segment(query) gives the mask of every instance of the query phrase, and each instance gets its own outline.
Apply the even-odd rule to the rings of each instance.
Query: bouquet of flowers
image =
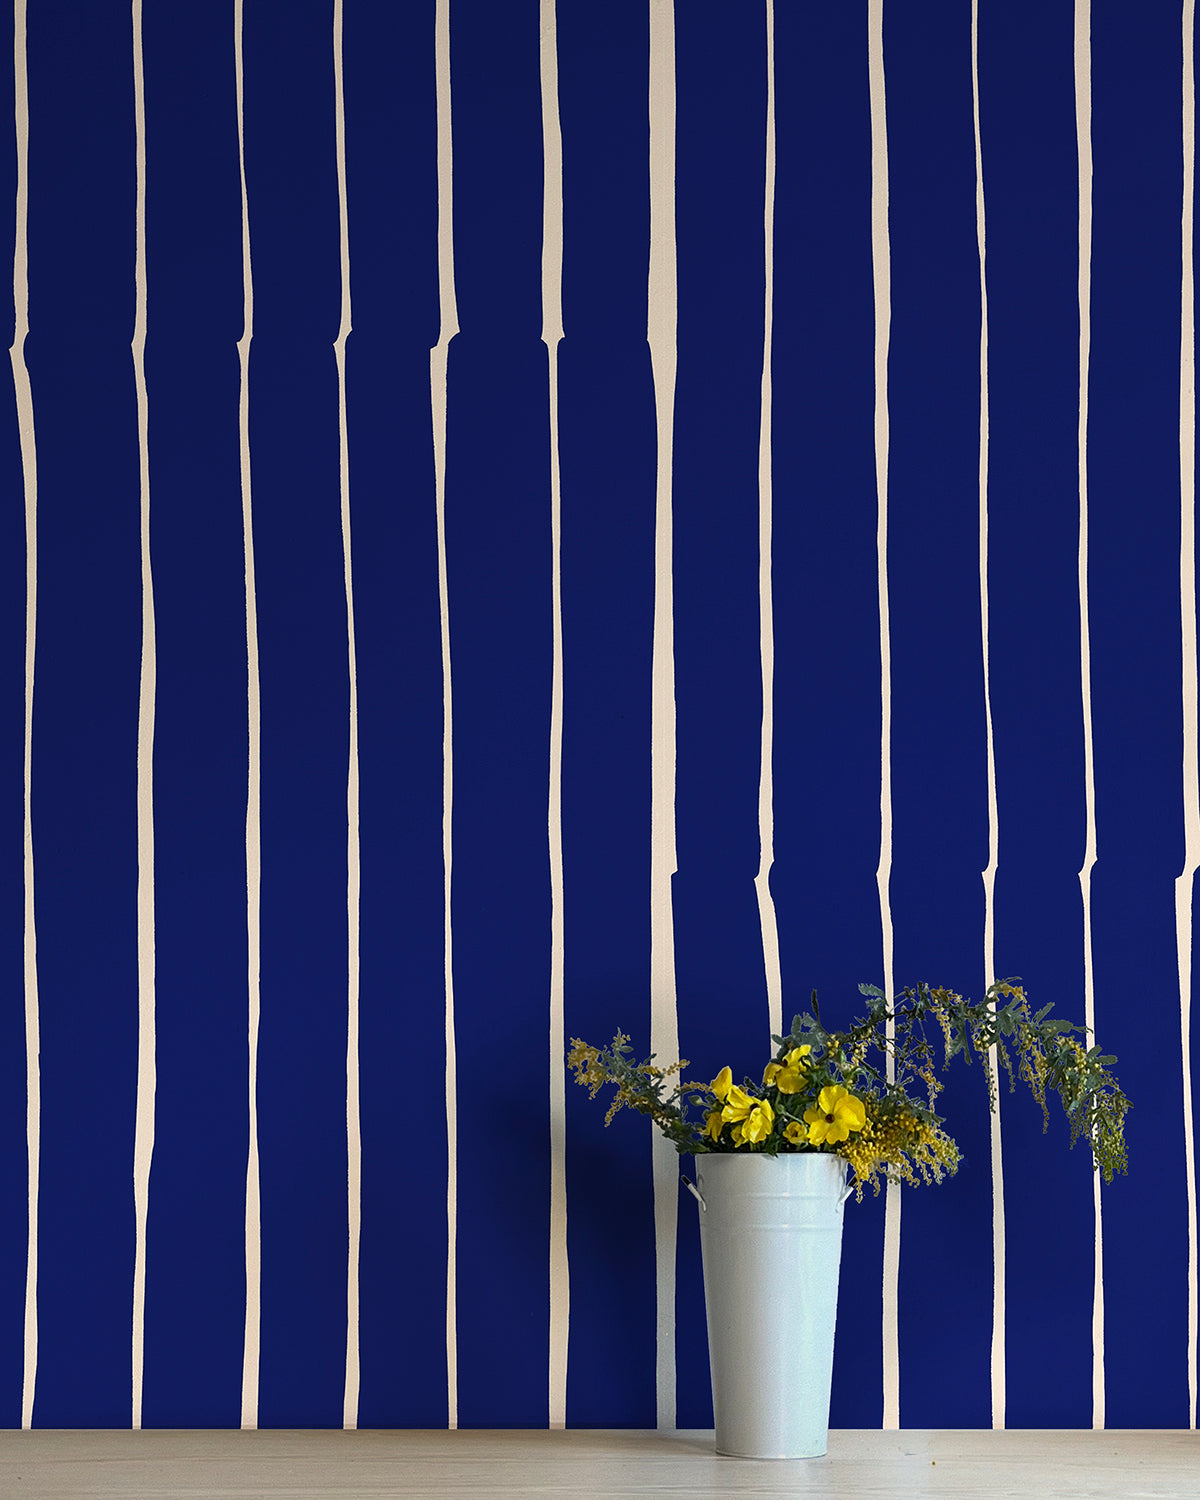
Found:
[[[1042,1109],[1044,1131],[1049,1123],[1047,1092],[1058,1094],[1070,1125],[1072,1146],[1085,1137],[1106,1184],[1128,1167],[1122,1122],[1130,1104],[1109,1069],[1116,1060],[1071,1035],[1087,1028],[1050,1016],[1049,1004],[1033,1015],[1018,979],[994,983],[979,1003],[925,983],[908,988],[891,1001],[875,986],[860,985],[868,1013],[844,1031],[829,1032],[823,1027],[815,990],[809,1014],[796,1015],[788,1035],[772,1037],[778,1048],[758,1083],[746,1076],[739,1085],[726,1065],[710,1083],[680,1081],[667,1093],[669,1080],[690,1065],[684,1060],[659,1068],[652,1056],[635,1064],[629,1038],[618,1030],[610,1047],[600,1049],[574,1038],[567,1062],[593,1099],[604,1085],[616,1086],[605,1124],[624,1106],[649,1116],[680,1153],[725,1152],[776,1154],[804,1151],[833,1152],[853,1166],[858,1197],[868,1182],[878,1195],[881,1179],[929,1184],[957,1171],[961,1153],[934,1108],[942,1085],[936,1073],[960,1053],[969,1064],[974,1050],[981,1062],[992,1110],[997,1107],[997,1071],[1005,1071],[1012,1091],[1021,1077]],[[928,1033],[931,1026],[942,1040],[940,1060]]]

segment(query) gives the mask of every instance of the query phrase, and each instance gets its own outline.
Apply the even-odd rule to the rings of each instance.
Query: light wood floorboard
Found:
[[[834,1431],[825,1458],[794,1462],[750,1461],[716,1457],[711,1432],[585,1431],[261,1431],[9,1431],[0,1433],[0,1496],[5,1500],[253,1500],[389,1500],[503,1500],[524,1496],[590,1500],[658,1495],[685,1497],[819,1496],[826,1500],[906,1500],[916,1497],[1019,1497],[1023,1500],[1141,1500],[1145,1497],[1200,1500],[1200,1434],[1183,1431],[1132,1432]]]

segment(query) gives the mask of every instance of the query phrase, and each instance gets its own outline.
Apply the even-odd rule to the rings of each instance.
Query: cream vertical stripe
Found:
[[[978,68],[978,0],[972,0],[972,84],[976,185],[976,219],[980,285],[980,421],[979,444],[979,575],[984,704],[987,750],[988,822],[988,865],[982,873],[985,896],[984,927],[984,957],[985,985],[989,990],[994,980],[995,880],[998,863],[998,810],[994,737],[990,691],[989,565],[988,508],[990,427],[986,253],[986,226]],[[990,1114],[990,1141],[993,1217],[993,1310],[991,1356],[991,1395],[993,1427],[1005,1427],[1005,1234],[1002,1138],[999,1108]],[[995,1077],[1000,1066],[995,1046],[989,1052],[989,1063]]]
[[[1087,450],[1091,328],[1090,324],[1092,217],[1091,62],[1091,0],[1075,0],[1074,63],[1079,193],[1078,216],[1079,398],[1078,452],[1079,490],[1078,592],[1079,602],[1086,825],[1084,859],[1079,873],[1083,916],[1085,1025],[1094,1030],[1094,970],[1090,890],[1091,874],[1097,858],[1096,812],[1091,694],[1090,623],[1088,590],[1089,534],[1088,454]],[[1099,1174],[1093,1174],[1094,1238],[1093,1259],[1092,1368],[1093,1428],[1101,1429],[1105,1426],[1102,1222]]]
[[[144,1324],[149,1184],[153,1150],[156,1076],[154,837],[153,768],[156,679],[156,639],[150,544],[150,488],[148,431],[148,399],[144,360],[147,325],[145,99],[142,42],[142,0],[132,0],[133,60],[136,172],[135,315],[132,351],[135,378],[139,450],[142,634],[137,753],[137,837],[138,859],[137,910],[139,1037],[133,1169],[135,1236],[132,1330],[132,1429],[141,1428],[144,1363]]]
[[[448,1428],[458,1426],[456,1249],[457,1229],[457,1146],[456,1059],[451,910],[453,778],[453,710],[445,510],[448,345],[458,331],[453,240],[453,176],[450,34],[450,0],[437,0],[435,23],[438,213],[438,266],[440,321],[438,342],[431,351],[431,404],[435,469],[437,551],[443,684],[443,856],[445,1035],[446,1064],[445,1091],[447,1137],[447,1242],[446,1333]]]
[[[1179,970],[1183,1116],[1188,1230],[1188,1299],[1187,1360],[1190,1428],[1197,1428],[1197,1345],[1198,1323],[1197,1207],[1190,1027],[1192,980],[1192,911],[1195,874],[1200,865],[1200,712],[1198,706],[1195,548],[1196,450],[1196,380],[1194,234],[1195,180],[1195,0],[1183,0],[1182,120],[1183,156],[1180,411],[1181,546],[1180,559],[1183,743],[1182,781],[1185,852],[1184,869],[1175,884],[1177,959]]]
[[[880,849],[877,878],[882,936],[884,988],[889,998],[894,994],[893,937],[890,898],[892,839],[890,617],[888,577],[888,482],[889,446],[888,361],[890,333],[890,260],[888,158],[883,28],[883,0],[870,0],[868,11],[868,52],[871,119],[872,201],[872,248],[875,324],[874,372],[875,388],[874,430],[877,496],[877,580],[880,635],[881,683],[881,734]],[[885,1201],[882,1334],[883,1344],[883,1428],[896,1430],[899,1424],[898,1282],[899,1276],[901,1195],[898,1185],[888,1182]],[[893,1063],[888,1057],[888,1078],[892,1077]],[[886,1032],[890,1038],[895,1030],[889,1021]]]
[[[30,1429],[36,1388],[38,1301],[38,1236],[40,1149],[40,1024],[36,939],[32,813],[32,726],[37,612],[37,456],[32,389],[23,349],[29,330],[28,247],[28,157],[29,135],[26,0],[14,0],[14,115],[17,176],[13,276],[15,320],[14,339],[10,350],[23,477],[26,557],[25,676],[23,776],[23,960],[27,1105],[26,1129],[28,1228],[23,1340],[22,1428]]]
[[[360,859],[358,723],[355,616],[353,591],[346,369],[346,342],[351,330],[350,260],[345,139],[345,109],[343,51],[343,0],[334,0],[333,49],[335,91],[335,142],[337,162],[341,296],[340,321],[334,348],[338,377],[339,469],[341,526],[346,609],[349,694],[349,727],[347,781],[347,932],[348,942],[346,1079],[348,1195],[347,1334],[343,1424],[345,1429],[357,1429],[360,1379],[359,1332],[359,1276],[361,1225],[361,1142],[359,1044],[361,863]]]
[[[550,440],[552,635],[552,673],[549,753],[548,832],[551,887],[551,955],[549,1011],[550,1196],[548,1426],[560,1430],[566,1427],[566,1393],[569,1332],[569,1270],[567,1244],[564,970],[564,905],[562,823],[563,652],[561,584],[561,476],[559,450],[558,346],[563,336],[561,294],[563,245],[562,148],[558,95],[556,0],[540,0],[540,73],[543,137],[542,338],[547,347]]]
[[[253,325],[253,284],[245,155],[243,36],[244,0],[234,0],[235,79],[238,123],[244,310],[243,333],[237,344],[240,366],[239,427],[247,644],[247,710],[248,744],[246,841],[248,987],[248,1146],[245,1215],[246,1291],[241,1426],[250,1430],[258,1426],[261,1300],[261,1227],[257,1090],[257,1074],[260,1008],[261,888],[261,719],[249,421],[249,364]]]
[[[764,338],[761,380],[758,480],[759,490],[759,600],[762,703],[759,798],[760,865],[755,880],[763,948],[768,1004],[768,1018],[770,1035],[782,1034],[782,981],[776,909],[770,889],[770,874],[773,863],[773,730],[774,632],[772,581],[772,538],[773,504],[771,449],[772,413],[772,357],[774,265],[774,217],[776,160],[774,10],[773,0],[766,0],[766,72],[767,94],[764,200]]]
[[[655,396],[657,439],[654,609],[651,690],[651,1052],[661,1058],[676,1059],[679,1050],[676,1002],[672,878],[676,868],[675,815],[676,739],[673,628],[673,456],[676,367],[677,289],[675,209],[675,37],[673,0],[650,0],[649,97],[650,238],[648,289],[648,336]],[[675,1322],[675,1267],[679,1193],[677,1152],[656,1132],[652,1138],[657,1290],[657,1419],[659,1428],[674,1429],[676,1419]]]

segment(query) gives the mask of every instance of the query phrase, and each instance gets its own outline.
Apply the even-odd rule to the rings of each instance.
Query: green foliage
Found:
[[[609,1048],[598,1049],[574,1038],[567,1062],[575,1071],[577,1082],[587,1087],[592,1099],[605,1084],[615,1084],[616,1091],[605,1119],[606,1127],[621,1108],[628,1107],[651,1118],[666,1137],[674,1142],[681,1154],[690,1154],[696,1149],[697,1129],[689,1117],[687,1099],[678,1085],[664,1098],[663,1093],[667,1078],[688,1065],[684,1059],[665,1069],[655,1067],[653,1054],[640,1064],[634,1063],[630,1038],[618,1030]]]
[[[967,1064],[979,1056],[991,1109],[997,1109],[997,1074],[1006,1073],[1011,1092],[1022,1079],[1042,1109],[1044,1130],[1049,1124],[1047,1093],[1057,1093],[1070,1125],[1072,1145],[1085,1138],[1106,1184],[1127,1168],[1123,1118],[1131,1105],[1109,1068],[1116,1058],[1084,1046],[1072,1035],[1087,1029],[1050,1015],[1050,1005],[1033,1014],[1018,980],[994,983],[978,1003],[924,983],[904,989],[892,1002],[875,986],[859,985],[868,1012],[843,1031],[826,1030],[814,990],[809,1013],[797,1014],[787,1035],[772,1037],[778,1048],[760,1086],[748,1078],[733,1090],[727,1072],[711,1083],[668,1083],[687,1063],[658,1067],[653,1055],[636,1064],[628,1036],[618,1031],[610,1047],[601,1049],[574,1039],[567,1061],[593,1098],[607,1084],[616,1088],[605,1124],[624,1106],[650,1117],[681,1154],[713,1151],[769,1154],[812,1149],[836,1151],[855,1167],[859,1189],[868,1180],[879,1191],[879,1178],[912,1182],[938,1180],[957,1169],[959,1154],[934,1106],[943,1086],[937,1075],[960,1053]],[[848,1131],[839,1138],[840,1126],[826,1130],[835,1109],[847,1110]],[[941,1037],[940,1058],[930,1035]]]
[[[927,1084],[929,1106],[942,1085],[933,1081],[934,1051],[925,1029],[931,1019],[943,1034],[942,1069],[960,1052],[969,1065],[974,1050],[982,1063],[991,1109],[997,1109],[997,1068],[1008,1076],[1010,1093],[1015,1091],[1018,1077],[1026,1083],[1042,1110],[1044,1132],[1050,1123],[1046,1092],[1057,1093],[1071,1128],[1071,1146],[1084,1137],[1106,1184],[1128,1168],[1123,1121],[1130,1104],[1109,1068],[1117,1059],[1094,1046],[1087,1050],[1070,1034],[1087,1028],[1050,1015],[1050,1004],[1032,1014],[1018,979],[995,982],[980,1002],[972,1002],[951,991],[923,984],[905,989],[890,1007],[881,991],[872,986],[859,986],[867,1001],[869,1018],[855,1023],[846,1034],[827,1037],[829,1047],[851,1056],[859,1047],[877,1048],[891,1064],[893,1082],[886,1079],[864,1058],[860,1065],[865,1076],[882,1085],[892,1097],[907,1096],[918,1077]]]

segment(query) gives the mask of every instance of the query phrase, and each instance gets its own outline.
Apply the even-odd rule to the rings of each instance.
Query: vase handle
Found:
[[[686,1188],[691,1192],[698,1202],[702,1211],[706,1211],[707,1206],[705,1200],[697,1188],[686,1176],[681,1174],[681,1179]]]
[[[846,1202],[854,1189],[854,1180],[848,1181],[838,1201],[839,1208]]]

